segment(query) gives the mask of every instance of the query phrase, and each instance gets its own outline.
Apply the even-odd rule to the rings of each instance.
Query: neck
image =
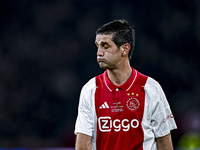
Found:
[[[119,86],[125,83],[130,77],[132,73],[132,69],[129,63],[128,65],[124,65],[118,68],[114,69],[110,70],[112,69],[107,69],[108,78],[109,78],[112,83],[118,86]]]

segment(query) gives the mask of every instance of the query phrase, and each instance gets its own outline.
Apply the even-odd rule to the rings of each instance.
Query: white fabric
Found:
[[[165,123],[163,121],[168,115],[172,114],[171,110],[165,95],[161,87],[158,82],[153,79],[149,77],[148,77],[147,81],[144,88],[145,88],[145,105],[142,123],[144,134],[144,140],[143,147],[145,150],[148,149],[152,150],[157,149],[156,147],[156,143],[154,139],[155,138],[162,137],[170,133],[170,130],[177,129],[176,124],[174,120],[174,118],[167,119]]]
[[[78,112],[78,116],[76,121],[75,130],[74,134],[81,133],[91,136],[93,138],[92,141],[92,149],[95,150],[96,150],[96,134],[97,120],[95,108],[95,101],[94,99],[96,87],[96,83],[95,78],[93,78],[85,84],[82,89],[81,92],[79,100]]]

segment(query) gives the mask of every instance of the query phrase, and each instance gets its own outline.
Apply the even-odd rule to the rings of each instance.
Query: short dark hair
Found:
[[[116,45],[119,49],[121,45],[128,43],[130,46],[130,50],[128,55],[130,60],[132,56],[132,55],[135,45],[135,32],[132,26],[130,26],[128,22],[125,20],[114,20],[114,21],[107,23],[102,26],[96,31],[96,35],[99,34],[103,34],[112,35],[112,40]]]

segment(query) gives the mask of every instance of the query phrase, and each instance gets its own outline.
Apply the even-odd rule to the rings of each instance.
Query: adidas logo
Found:
[[[108,104],[106,103],[108,102],[104,102],[104,104],[103,104],[98,108],[102,109],[105,108],[109,108]]]

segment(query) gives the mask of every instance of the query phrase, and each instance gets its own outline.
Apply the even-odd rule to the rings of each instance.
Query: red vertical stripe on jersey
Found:
[[[104,81],[106,71],[105,73],[96,77],[95,105],[97,118],[97,131],[96,144],[97,150],[143,150],[143,145],[144,135],[142,127],[143,111],[144,113],[145,95],[144,86],[148,77],[137,72],[137,78],[132,77],[132,78],[126,82],[130,82],[130,86],[132,84],[134,78],[135,82],[128,91],[127,91],[122,88],[116,86],[116,88],[112,91],[110,91]],[[109,105],[105,107],[105,101]]]

